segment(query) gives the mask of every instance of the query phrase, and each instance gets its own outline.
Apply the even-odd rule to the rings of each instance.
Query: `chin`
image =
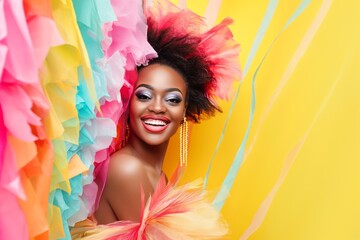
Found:
[[[141,136],[140,139],[147,144],[152,146],[156,146],[168,143],[172,135],[170,136],[165,136],[161,134],[146,134],[145,136]]]

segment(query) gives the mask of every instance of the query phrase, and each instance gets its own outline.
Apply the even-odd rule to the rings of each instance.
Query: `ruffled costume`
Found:
[[[108,163],[110,154],[119,149],[123,143],[127,116],[126,111],[136,77],[136,66],[147,64],[148,60],[158,56],[146,39],[147,25],[141,1],[95,0],[59,0],[19,1],[5,0],[0,3],[0,200],[8,204],[0,204],[0,239],[71,239],[69,228],[91,216],[96,208],[105,183]],[[93,222],[84,222],[71,230],[74,237],[85,236],[90,239],[217,239],[226,233],[226,224],[220,220],[218,213],[206,202],[200,182],[194,182],[179,187],[177,183],[181,174],[177,173],[168,183],[162,178],[150,199],[144,204],[140,223],[122,222],[107,225],[95,226]],[[213,71],[226,81],[216,82],[209,88],[209,94],[224,97],[232,82],[240,73],[237,63],[238,46],[232,39],[231,31],[226,26],[232,22],[226,19],[220,25],[202,34],[203,51],[209,51],[210,60],[219,67]],[[164,0],[169,9],[177,8]],[[189,219],[200,219],[188,225]],[[147,13],[155,16],[159,12]],[[216,94],[211,92],[222,90]],[[226,84],[221,87],[216,84]]]
[[[167,184],[164,174],[160,179],[154,192],[145,203],[144,200],[144,194],[142,194],[142,204],[140,222],[124,221],[120,221],[105,225],[98,225],[93,221],[89,219],[79,223],[71,230],[72,239],[114,239],[131,240],[136,239],[151,240],[160,239],[164,240],[179,239],[224,239],[227,232],[227,225],[207,199],[200,180],[178,186],[181,168],[180,167]]]

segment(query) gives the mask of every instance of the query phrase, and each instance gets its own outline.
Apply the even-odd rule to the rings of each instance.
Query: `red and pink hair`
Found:
[[[188,94],[187,98],[188,102],[186,117],[194,122],[198,122],[202,119],[212,115],[217,111],[221,111],[216,101],[216,98],[227,99],[232,88],[233,81],[241,77],[240,66],[238,62],[239,46],[235,41],[231,32],[228,27],[232,22],[230,18],[225,19],[219,24],[209,30],[207,28],[203,18],[186,9],[181,10],[168,1],[155,1],[152,6],[148,6],[146,10],[148,29],[148,41],[158,54],[158,57],[150,60],[149,64],[155,63],[168,65],[178,71],[185,78],[188,88]]]

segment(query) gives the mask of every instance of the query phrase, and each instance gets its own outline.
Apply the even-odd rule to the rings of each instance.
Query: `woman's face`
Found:
[[[158,64],[152,64],[140,70],[138,75],[138,79],[135,85],[134,92],[130,101],[130,125],[132,133],[140,139],[150,145],[158,145],[168,141],[172,135],[174,135],[181,123],[185,115],[186,107],[186,84],[184,78],[175,70],[169,66]]]

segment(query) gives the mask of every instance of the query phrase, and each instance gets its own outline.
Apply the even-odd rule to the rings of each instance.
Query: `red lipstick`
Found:
[[[150,115],[146,115],[141,117],[142,123],[144,127],[148,132],[155,133],[159,133],[163,131],[167,128],[170,121],[167,117],[163,116]]]

